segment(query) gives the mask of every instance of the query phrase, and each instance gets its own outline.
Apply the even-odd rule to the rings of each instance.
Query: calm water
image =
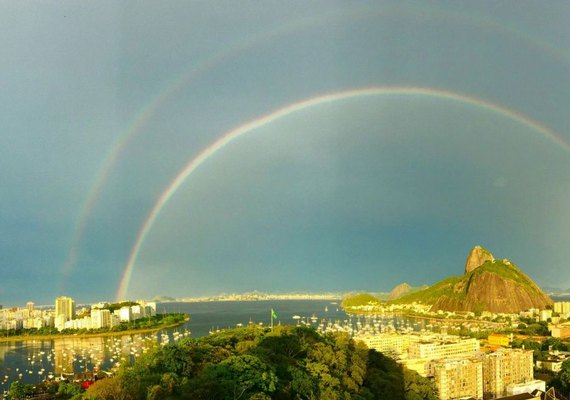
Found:
[[[210,330],[233,328],[238,324],[246,325],[251,322],[257,324],[261,323],[268,327],[270,323],[270,312],[273,307],[279,318],[273,322],[290,325],[297,323],[293,316],[309,318],[314,315],[319,319],[346,320],[348,317],[338,304],[333,304],[328,300],[284,300],[279,301],[233,302],[182,303],[167,303],[159,305],[158,312],[182,312],[190,315],[190,321],[180,327],[180,331],[187,329],[191,332],[193,337],[206,336]]]
[[[310,322],[312,316],[317,317],[318,321],[322,319],[343,321],[349,318],[337,304],[327,301],[284,300],[282,301],[184,303],[166,303],[158,305],[158,312],[178,312],[190,314],[190,321],[175,329],[151,334],[116,337],[85,338],[69,337],[53,340],[23,341],[0,343],[0,391],[7,390],[13,380],[21,380],[27,383],[37,383],[47,376],[56,376],[72,372],[79,372],[99,367],[106,370],[119,363],[134,359],[151,347],[151,343],[167,339],[162,335],[167,334],[172,341],[176,334],[190,331],[190,337],[206,336],[212,330],[233,328],[240,324],[246,325],[250,323],[270,325],[270,310],[274,309],[278,317],[274,324],[294,324],[301,320]],[[299,315],[300,320],[292,318]]]

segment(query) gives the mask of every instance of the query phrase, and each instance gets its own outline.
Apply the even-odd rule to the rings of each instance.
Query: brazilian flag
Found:
[[[276,313],[274,309],[271,309],[271,315],[272,319],[278,319],[277,313]]]

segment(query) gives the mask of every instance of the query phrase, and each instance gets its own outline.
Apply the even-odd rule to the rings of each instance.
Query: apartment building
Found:
[[[394,333],[385,333],[377,335],[368,335],[356,337],[354,338],[366,344],[370,348],[397,358],[406,357],[409,349],[410,341],[415,341],[419,340],[419,336],[406,334]]]
[[[479,400],[483,399],[483,365],[480,357],[470,357],[472,358],[448,359],[435,361],[433,366],[434,376],[434,380],[441,400],[447,400],[467,398]]]
[[[501,349],[495,352],[483,355],[482,359],[483,365],[483,390],[485,399],[492,399],[498,397],[507,395],[507,387],[512,384],[516,384],[533,381],[533,354],[532,350],[515,349]]]
[[[479,350],[479,341],[474,338],[464,338],[448,335],[444,335],[410,342],[409,347],[409,359],[428,359],[432,360],[437,359],[459,357],[470,357],[476,355]]]

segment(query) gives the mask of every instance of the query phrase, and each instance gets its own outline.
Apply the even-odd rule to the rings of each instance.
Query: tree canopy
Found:
[[[411,371],[405,370],[393,360],[355,341],[345,334],[332,334],[320,335],[314,329],[305,327],[278,326],[273,331],[256,326],[224,331],[203,338],[186,338],[174,344],[159,347],[139,358],[133,365],[123,366],[116,376],[99,381],[85,392],[84,399],[116,399],[127,400],[160,399],[214,399],[231,400],[254,399],[291,399],[370,400],[374,399],[407,400],[436,400],[434,389],[430,382]]]

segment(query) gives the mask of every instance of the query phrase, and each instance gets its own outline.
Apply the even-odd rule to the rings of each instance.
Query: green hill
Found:
[[[410,293],[392,301],[389,303],[401,303],[401,304],[417,302],[427,304],[434,304],[440,297],[445,296],[456,297],[459,299],[463,299],[461,293],[455,293],[454,288],[457,283],[461,281],[462,277],[449,277],[425,289]]]
[[[420,302],[424,304],[432,305],[432,310],[461,311],[489,311],[499,313],[515,313],[532,308],[543,309],[552,304],[552,300],[524,273],[513,263],[506,259],[496,260],[487,252],[490,256],[482,264],[467,272],[463,276],[449,277],[433,285],[427,289],[405,295],[391,302],[394,303],[405,303]],[[467,264],[473,263],[468,257]]]
[[[341,306],[346,309],[347,308],[370,305],[376,305],[380,304],[380,300],[374,296],[370,294],[366,293],[362,293],[352,296],[346,298],[342,300]]]

